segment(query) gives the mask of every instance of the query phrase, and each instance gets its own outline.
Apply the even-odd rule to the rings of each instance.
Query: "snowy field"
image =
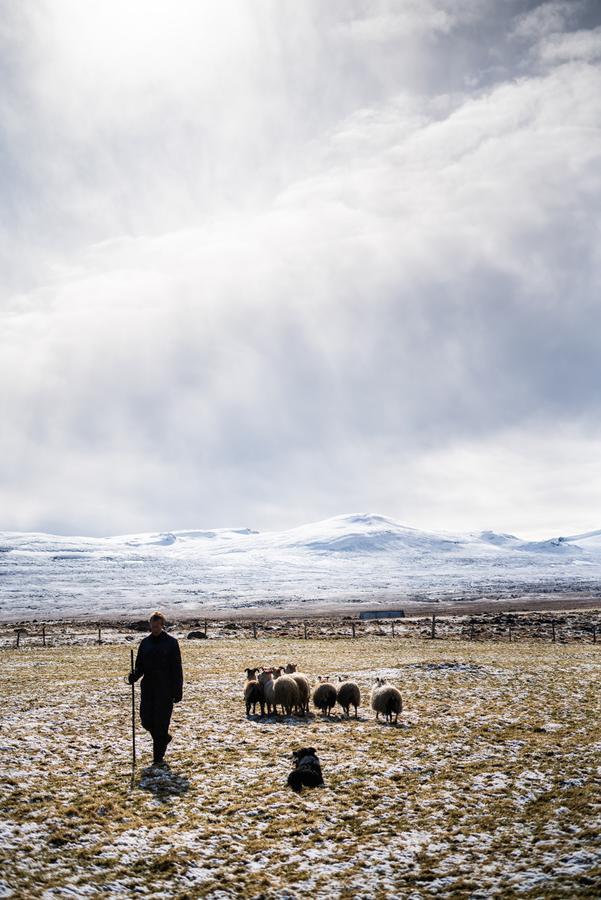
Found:
[[[97,615],[146,614],[149,606],[159,606],[172,616],[181,617],[202,611],[303,608],[308,612],[350,604],[398,603],[410,598],[423,601],[536,592],[579,591],[599,594],[601,587],[601,531],[535,542],[489,531],[465,535],[432,533],[409,528],[382,516],[361,514],[342,516],[283,532],[258,533],[249,529],[204,531],[187,531],[102,538],[62,537],[43,534],[0,533],[0,620]]]
[[[247,897],[251,898],[494,897],[598,897],[601,893],[601,730],[600,721],[601,645],[404,640],[370,637],[354,640],[225,639],[182,643],[185,674],[184,702],[175,709],[168,769],[148,769],[150,741],[140,736],[140,763],[132,783],[130,760],[130,688],[122,682],[129,665],[129,644],[1,650],[0,897]],[[365,694],[358,719],[245,719],[242,701],[243,668],[290,660],[312,675],[353,675]],[[291,750],[313,745],[321,757],[326,786],[297,796],[285,787]],[[405,706],[398,727],[377,723],[366,702],[369,687],[379,673],[401,688]]]

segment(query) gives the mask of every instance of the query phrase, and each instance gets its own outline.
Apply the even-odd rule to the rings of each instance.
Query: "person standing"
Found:
[[[130,685],[142,677],[141,688],[140,717],[143,728],[151,733],[153,741],[153,764],[163,763],[166,748],[172,739],[169,728],[174,703],[181,701],[183,690],[183,674],[179,642],[165,631],[165,616],[157,611],[149,618],[150,634],[142,640],[139,646],[133,671],[127,676]]]

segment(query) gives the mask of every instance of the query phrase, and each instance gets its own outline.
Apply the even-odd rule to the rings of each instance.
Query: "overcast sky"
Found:
[[[539,537],[601,528],[601,9],[599,0],[256,0],[104,0],[99,4],[72,0],[0,0],[0,397],[0,529],[99,534],[197,527],[283,528],[347,512],[372,511],[424,529],[492,529]]]

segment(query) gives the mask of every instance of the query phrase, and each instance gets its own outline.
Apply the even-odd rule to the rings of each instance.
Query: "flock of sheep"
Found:
[[[320,677],[313,690],[308,676],[296,671],[297,665],[288,663],[285,667],[261,668],[247,668],[244,695],[247,716],[259,706],[261,716],[277,714],[279,706],[283,714],[305,716],[309,714],[311,698],[315,708],[322,711],[323,716],[330,715],[337,703],[348,718],[353,706],[356,718],[361,699],[359,687],[355,682],[340,679],[337,687]],[[402,698],[399,690],[378,677],[371,693],[371,707],[376,713],[376,720],[382,714],[388,722],[397,722],[402,709]]]

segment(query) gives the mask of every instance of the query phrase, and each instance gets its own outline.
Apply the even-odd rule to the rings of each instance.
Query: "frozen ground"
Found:
[[[283,532],[260,533],[249,530],[182,531],[105,538],[61,537],[42,534],[0,533],[0,618],[5,620],[94,615],[100,607],[104,616],[147,612],[149,605],[161,605],[169,614],[182,616],[205,610],[304,608],[308,610],[340,607],[342,603],[397,603],[409,598],[428,600],[539,591],[599,592],[601,585],[601,531],[538,542],[524,541],[514,536],[490,532],[462,535],[431,533],[409,528],[382,516],[359,514],[339,517]]]
[[[318,898],[427,897],[598,897],[601,892],[601,809],[600,644],[470,643],[369,637],[355,640],[220,640],[182,645],[186,678],[184,702],[176,708],[168,770],[149,770],[149,740],[140,738],[141,761],[132,785],[129,758],[130,688],[121,681],[129,660],[129,645],[1,650],[2,717],[0,735],[0,897],[180,897]],[[291,660],[311,674],[353,675],[365,694],[377,673],[401,687],[405,708],[398,728],[377,723],[364,700],[358,720],[245,719],[241,700],[242,670],[251,665]],[[315,745],[323,763],[326,787],[294,796],[285,786],[292,748]]]

